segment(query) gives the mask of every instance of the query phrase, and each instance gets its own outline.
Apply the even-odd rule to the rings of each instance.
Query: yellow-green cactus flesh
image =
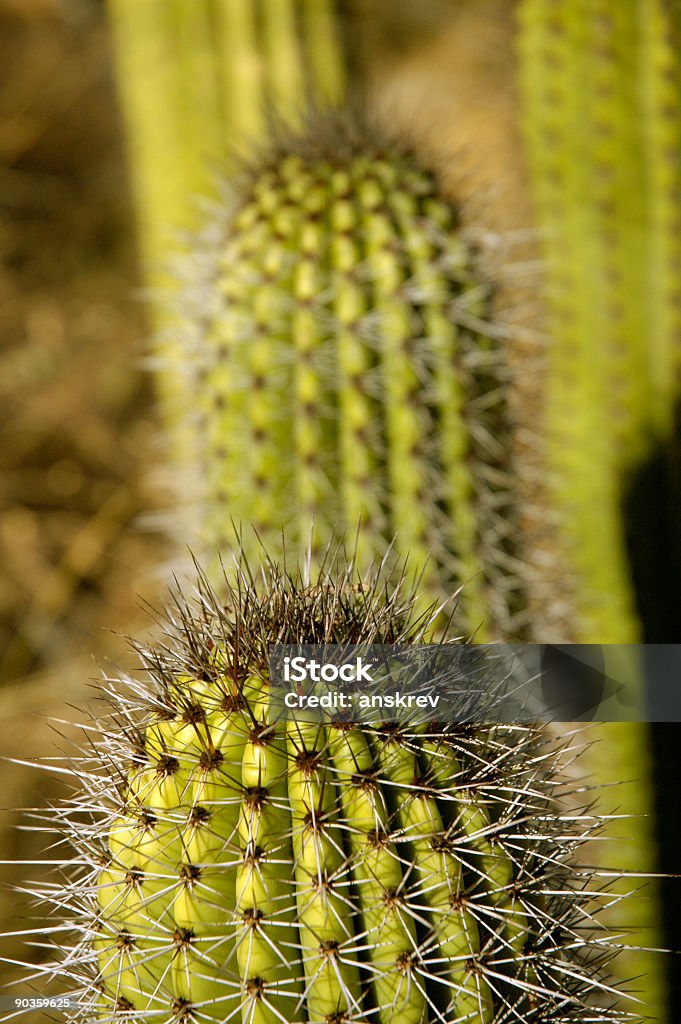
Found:
[[[82,1013],[74,1021],[340,1024],[344,1022],[432,1024],[618,1020],[602,970],[610,944],[597,927],[598,882],[573,855],[595,821],[572,804],[562,809],[558,758],[534,727],[466,726],[428,721],[363,725],[339,719],[278,718],[273,711],[268,647],[273,643],[419,643],[426,625],[401,589],[323,575],[312,585],[270,568],[256,584],[243,572],[229,587],[226,606],[205,585],[195,608],[178,599],[163,642],[143,654],[143,675],[113,687],[114,717],[97,727],[101,735],[83,763],[75,813],[68,814],[79,872],[68,890],[82,938],[65,957]]]
[[[193,547],[208,564],[234,548],[233,523],[253,524],[269,552],[281,556],[283,535],[288,556],[308,557],[318,566],[329,543],[356,532],[356,561],[364,569],[391,544],[396,561],[406,556],[431,600],[466,582],[460,601],[460,618],[470,632],[486,629],[516,636],[525,608],[514,560],[516,504],[513,499],[512,430],[506,398],[509,370],[493,308],[491,286],[454,203],[445,196],[438,178],[404,144],[393,142],[359,118],[326,114],[317,116],[307,132],[280,140],[231,181],[224,200],[212,210],[206,231],[194,241],[178,303],[178,324],[183,325],[188,404],[182,409],[182,422],[192,409],[191,475],[181,476],[182,492],[196,510]],[[258,554],[251,534],[241,539],[252,560]]]

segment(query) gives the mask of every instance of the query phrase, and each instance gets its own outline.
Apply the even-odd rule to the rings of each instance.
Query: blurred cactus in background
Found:
[[[424,597],[442,599],[464,583],[459,602],[460,624],[478,637],[522,635],[522,600],[513,560],[516,527],[511,491],[511,432],[505,398],[508,381],[499,329],[490,322],[490,292],[453,204],[444,199],[438,182],[410,152],[360,115],[315,116],[302,134],[286,135],[231,184],[187,262],[188,286],[179,291],[176,320],[185,333],[182,349],[190,383],[186,424],[194,411],[193,443],[182,487],[188,490],[199,532],[181,534],[204,562],[227,556],[234,540],[232,521],[246,526],[242,542],[252,562],[263,540],[269,552],[318,564],[330,544],[354,532],[357,566],[366,569],[391,546],[394,559],[416,565]]]
[[[627,476],[652,451],[653,444],[671,433],[681,365],[681,59],[674,6],[657,0],[616,4],[596,1],[557,4],[546,0],[524,0],[519,7],[520,82],[530,178],[545,264],[548,335],[546,425],[549,478],[554,504],[562,511],[561,546],[579,600],[572,601],[579,614],[581,639],[599,643],[638,642],[641,638],[627,566],[622,505]]]
[[[520,80],[529,172],[545,266],[548,345],[545,387],[547,477],[551,502],[560,513],[559,548],[576,620],[572,635],[582,641],[596,643],[636,643],[644,639],[634,596],[626,546],[624,501],[635,470],[673,431],[681,362],[681,59],[678,6],[658,0],[614,4],[592,0],[558,4],[543,0],[523,0],[519,7]],[[620,724],[602,727],[591,758],[598,779],[615,784],[610,798],[612,811],[640,815],[615,827],[623,854],[622,864],[633,871],[655,871],[652,813],[647,726]],[[662,1005],[658,987],[659,961],[642,953],[625,963],[633,974],[641,973],[641,993],[648,1007]],[[647,945],[660,916],[653,900],[640,906],[638,941]]]
[[[173,257],[187,245],[187,235],[203,224],[200,199],[214,193],[218,172],[228,155],[248,154],[267,139],[273,123],[300,124],[309,105],[340,105],[346,94],[346,63],[341,28],[333,0],[143,0],[110,0],[108,6],[127,141],[138,228],[138,246],[146,283],[158,297],[147,304],[150,321],[156,334],[155,355],[176,370],[155,374],[160,416],[165,426],[172,428],[172,458],[188,463],[192,440],[183,411],[192,400],[176,362],[183,357],[177,346],[177,322],[173,316],[170,295],[177,283],[172,273]]]
[[[134,0],[110,0],[108,7],[114,40],[120,95],[123,108],[137,213],[139,250],[151,287],[170,287],[168,253],[181,247],[180,234],[201,224],[198,198],[213,191],[218,169],[228,152],[234,155],[262,142],[274,118],[298,123],[310,103],[337,105],[345,95],[346,74],[340,29],[332,0]],[[174,353],[168,303],[152,302],[148,308],[159,337],[159,349],[172,357]],[[182,403],[181,380],[177,375],[160,375],[157,380],[162,414],[173,418],[172,410]],[[178,451],[182,444],[181,427],[175,442]]]
[[[197,225],[196,197],[211,191],[219,164],[228,152],[262,142],[272,118],[283,118],[290,124],[300,120],[309,102],[335,105],[343,100],[346,75],[340,31],[333,0],[245,0],[237,3],[226,0],[109,0],[108,9],[116,48],[118,75],[138,210],[140,252],[150,273],[164,268],[169,244],[174,241],[171,232]]]

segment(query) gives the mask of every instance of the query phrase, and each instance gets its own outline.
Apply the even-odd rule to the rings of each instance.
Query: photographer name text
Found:
[[[370,683],[374,681],[372,673],[376,663],[365,661],[361,656],[339,665],[298,656],[284,658],[283,673],[285,682],[298,684],[297,690],[285,694],[284,703],[288,709],[305,709],[346,710],[351,708],[368,709],[407,709],[411,708],[436,709],[440,700],[439,695],[410,694],[397,690],[391,693],[379,694],[367,694],[347,693],[340,690],[322,693],[304,693],[301,686],[303,682],[322,683]]]

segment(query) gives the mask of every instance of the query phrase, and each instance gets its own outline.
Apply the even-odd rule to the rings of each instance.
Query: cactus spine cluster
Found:
[[[229,551],[232,520],[253,524],[269,550],[278,551],[284,531],[287,550],[304,554],[313,536],[313,558],[337,537],[357,531],[357,561],[361,566],[382,555],[394,537],[394,553],[423,571],[424,591],[440,595],[463,581],[462,616],[470,630],[492,623],[505,635],[519,632],[513,577],[514,517],[509,491],[510,425],[506,422],[504,357],[488,319],[490,295],[452,205],[443,199],[436,179],[408,152],[386,141],[359,119],[319,117],[306,134],[280,142],[231,188],[229,198],[213,215],[208,233],[196,246],[198,272],[181,297],[186,326],[184,346],[193,380],[192,403],[196,413],[194,446],[190,453],[202,552]]]
[[[68,904],[81,939],[63,958],[79,1006],[72,1020],[339,1024],[354,1021],[460,1024],[617,1019],[600,972],[610,953],[593,915],[604,895],[587,867],[576,869],[573,855],[596,821],[563,804],[556,766],[563,756],[543,746],[535,727],[468,726],[415,720],[401,727],[271,716],[270,643],[419,642],[430,620],[415,615],[413,599],[399,584],[389,591],[379,579],[359,585],[353,570],[321,576],[311,585],[271,566],[254,582],[242,565],[223,605],[205,584],[194,607],[177,600],[162,643],[143,653],[144,675],[108,686],[113,715],[90,729],[92,744],[76,771],[79,786],[71,809],[61,813],[77,849],[69,888],[54,896],[61,913]]]

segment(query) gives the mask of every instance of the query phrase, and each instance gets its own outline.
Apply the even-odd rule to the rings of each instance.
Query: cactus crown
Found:
[[[490,290],[454,205],[444,197],[437,177],[406,150],[357,115],[318,114],[305,134],[281,138],[253,162],[212,213],[210,226],[197,244],[179,309],[191,378],[188,395],[195,414],[189,461],[196,478],[183,489],[196,497],[200,537],[196,551],[229,550],[229,519],[254,524],[271,552],[278,552],[284,530],[289,551],[305,551],[314,520],[313,559],[358,522],[357,561],[365,569],[394,537],[394,551],[424,573],[423,586],[433,598],[466,580],[459,614],[470,631],[484,622],[504,635],[518,635],[521,607],[513,549],[517,532],[510,489],[511,432],[504,395],[508,373],[501,348],[501,329],[490,326]]]
[[[419,641],[427,624],[403,586],[391,590],[379,579],[360,585],[351,569],[339,577],[324,573],[312,584],[270,566],[255,581],[242,566],[226,583],[226,606],[202,580],[194,606],[177,597],[162,642],[142,653],[142,677],[108,685],[112,720],[96,725],[87,755],[75,767],[79,790],[60,816],[76,848],[69,887],[53,896],[61,914],[67,904],[79,939],[61,964],[81,1002],[73,1020],[220,1022],[387,1022],[393,1019],[418,1023],[615,1020],[602,970],[610,955],[607,937],[598,931],[593,907],[605,898],[587,867],[574,868],[574,851],[596,824],[592,815],[560,810],[560,787],[553,769],[562,757],[542,745],[537,728],[461,726],[429,723],[397,728],[270,719],[267,649],[271,642]]]

